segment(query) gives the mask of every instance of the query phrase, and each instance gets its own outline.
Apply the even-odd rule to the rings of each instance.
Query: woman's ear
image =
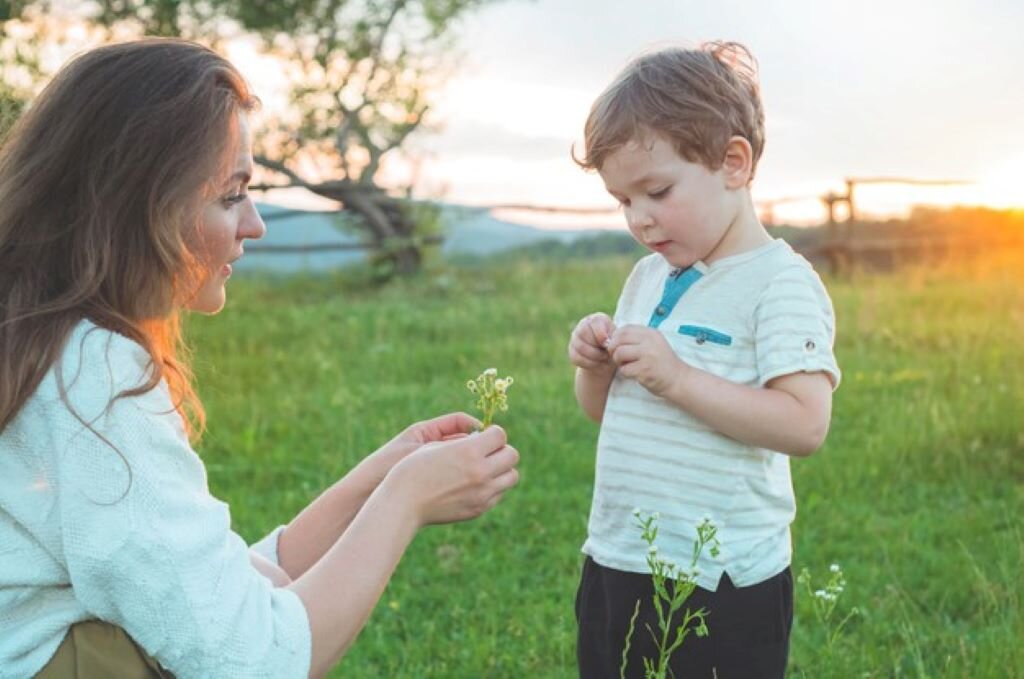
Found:
[[[750,183],[753,173],[753,152],[750,142],[742,136],[732,136],[729,141],[723,162],[722,169],[727,189],[733,190],[746,187]]]

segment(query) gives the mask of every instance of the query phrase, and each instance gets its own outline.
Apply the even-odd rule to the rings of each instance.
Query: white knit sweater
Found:
[[[0,677],[28,677],[39,671],[54,654],[71,624],[88,619],[100,619],[121,626],[138,644],[178,677],[306,677],[310,666],[311,636],[304,606],[294,592],[275,588],[251,566],[249,548],[232,529],[228,507],[209,494],[204,466],[191,448],[165,382],[142,396],[110,400],[121,391],[141,384],[149,357],[137,343],[83,321],[70,336],[58,367],[51,370],[11,424],[0,433]],[[254,548],[276,561],[276,531]],[[79,417],[61,400],[57,375],[60,369],[68,399]],[[82,425],[87,421],[102,438]]]

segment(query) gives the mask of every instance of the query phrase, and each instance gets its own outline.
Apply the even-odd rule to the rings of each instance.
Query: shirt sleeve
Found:
[[[59,460],[59,505],[64,555],[74,595],[93,616],[121,627],[145,650],[180,679],[191,677],[307,677],[310,665],[311,635],[304,605],[293,591],[275,587],[251,565],[248,545],[232,530],[228,506],[210,495],[203,465],[191,448],[164,383],[141,396],[117,399],[98,418],[89,418],[93,431],[83,428],[71,436]]]
[[[280,566],[278,547],[280,536],[287,526],[281,525],[276,528],[270,533],[258,541],[250,546],[250,550],[263,557],[275,565]]]
[[[838,387],[841,376],[833,351],[835,327],[833,307],[821,280],[809,266],[791,266],[778,274],[763,291],[755,309],[755,343],[759,384],[763,386],[776,377],[801,372],[824,372],[829,378],[834,389]]]

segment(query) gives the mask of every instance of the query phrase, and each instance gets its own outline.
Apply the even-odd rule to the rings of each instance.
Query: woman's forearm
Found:
[[[376,480],[372,474],[364,473],[363,467],[357,466],[351,472],[327,489],[291,521],[279,537],[278,546],[278,560],[281,567],[294,581],[306,573],[337,542],[376,487]]]
[[[385,482],[372,493],[340,538],[318,561],[289,586],[304,603],[310,623],[312,640],[311,677],[321,677],[342,657],[362,629],[385,588],[400,559],[419,527],[417,515],[409,499]]]

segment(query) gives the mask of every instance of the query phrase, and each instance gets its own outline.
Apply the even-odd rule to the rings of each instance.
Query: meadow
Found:
[[[486,516],[472,523],[427,528],[415,539],[361,637],[332,677],[575,677],[573,603],[591,494],[597,428],[575,406],[565,348],[570,329],[584,313],[612,309],[632,258],[615,256],[565,262],[493,259],[474,266],[433,266],[419,277],[375,288],[350,275],[278,279],[240,276],[230,282],[228,307],[219,317],[189,320],[200,391],[209,412],[209,431],[198,449],[209,469],[211,491],[231,504],[236,528],[251,541],[287,519],[359,460],[411,422],[473,404],[464,382],[490,366],[515,377],[509,411],[498,418],[522,456],[520,485]],[[832,563],[840,563],[848,580],[838,610],[859,609],[830,649],[805,593],[798,590],[789,675],[796,677],[1024,677],[1024,434],[1021,427],[1024,399],[1024,274],[1018,260],[830,280],[839,328],[836,350],[844,375],[827,444],[815,456],[792,461],[799,511],[794,528],[794,574],[806,567],[821,581]]]

